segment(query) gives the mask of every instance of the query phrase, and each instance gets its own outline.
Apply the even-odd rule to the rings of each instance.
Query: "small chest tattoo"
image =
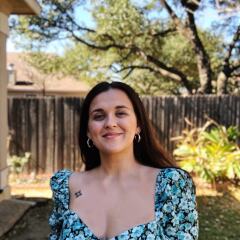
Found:
[[[74,193],[76,198],[80,197],[82,194],[81,190],[78,191]]]

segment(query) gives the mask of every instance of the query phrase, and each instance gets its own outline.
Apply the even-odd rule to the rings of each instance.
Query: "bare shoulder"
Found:
[[[91,182],[92,182],[92,179],[94,179],[94,170],[89,170],[91,171],[74,172],[71,175],[69,179],[69,186],[70,192],[73,192],[82,188],[87,185]]]
[[[147,166],[143,166],[142,170],[143,168],[143,173],[148,176],[153,176],[151,175],[155,176],[159,173],[160,169],[158,168]]]
[[[140,177],[142,180],[142,184],[152,185],[153,181],[155,183],[159,172],[160,170],[160,169],[152,167],[146,166],[142,166],[140,171],[139,174],[140,172]]]

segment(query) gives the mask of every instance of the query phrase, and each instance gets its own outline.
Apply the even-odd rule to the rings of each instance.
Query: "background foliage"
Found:
[[[240,180],[240,149],[237,141],[240,136],[240,133],[237,128],[232,126],[228,128],[218,124],[212,120],[209,120],[203,127],[197,128],[193,128],[183,131],[183,135],[174,139],[178,141],[177,147],[173,153],[176,159],[180,161],[180,166],[190,172],[193,172],[208,182],[214,182],[222,180]]]
[[[166,1],[147,0],[143,1],[123,0],[115,1],[111,0],[97,1],[67,0],[63,1],[47,0],[38,0],[42,8],[40,17],[13,17],[10,22],[12,34],[21,34],[20,44],[24,49],[34,51],[34,54],[30,54],[30,62],[41,70],[47,72],[72,75],[91,84],[104,80],[124,80],[143,94],[173,94],[216,93],[220,94],[230,92],[238,93],[239,89],[238,81],[240,65],[239,53],[240,39],[240,18],[238,12],[239,2],[232,4],[228,1],[221,1],[220,5],[215,1],[208,0],[188,1],[183,0],[179,1],[172,0]],[[47,55],[42,50],[46,48],[47,44],[57,40],[63,40],[68,43],[62,55]],[[88,11],[91,21],[85,22],[82,10]],[[211,21],[211,28],[206,29],[201,26],[204,21]],[[220,15],[216,22],[209,14]]]

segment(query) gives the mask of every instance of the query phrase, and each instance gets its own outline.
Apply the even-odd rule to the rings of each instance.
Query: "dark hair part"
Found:
[[[101,82],[92,88],[86,97],[83,103],[80,116],[79,146],[80,148],[82,159],[85,164],[85,170],[90,170],[95,168],[100,165],[100,155],[98,149],[94,146],[90,148],[87,145],[87,136],[89,116],[89,111],[90,105],[94,98],[99,94],[107,91],[111,89],[117,89],[123,91],[127,95],[131,102],[133,106],[134,111],[136,115],[138,125],[141,129],[140,136],[141,134],[141,139],[140,143],[134,140],[134,153],[136,160],[140,163],[144,165],[159,168],[170,167],[174,167],[177,165],[175,163],[163,148],[159,142],[156,136],[152,126],[148,118],[143,105],[138,95],[131,87],[124,83],[120,82]]]

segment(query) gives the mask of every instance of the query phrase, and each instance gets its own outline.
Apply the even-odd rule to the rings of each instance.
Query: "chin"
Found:
[[[103,152],[105,154],[110,154],[108,155],[117,154],[125,151],[123,150],[125,149],[119,149],[116,148],[112,149],[105,149],[100,151]]]
[[[110,147],[105,147],[101,149],[100,147],[99,151],[105,154],[109,154],[109,155],[121,153],[130,151],[129,150],[129,147],[115,146],[108,146]]]

